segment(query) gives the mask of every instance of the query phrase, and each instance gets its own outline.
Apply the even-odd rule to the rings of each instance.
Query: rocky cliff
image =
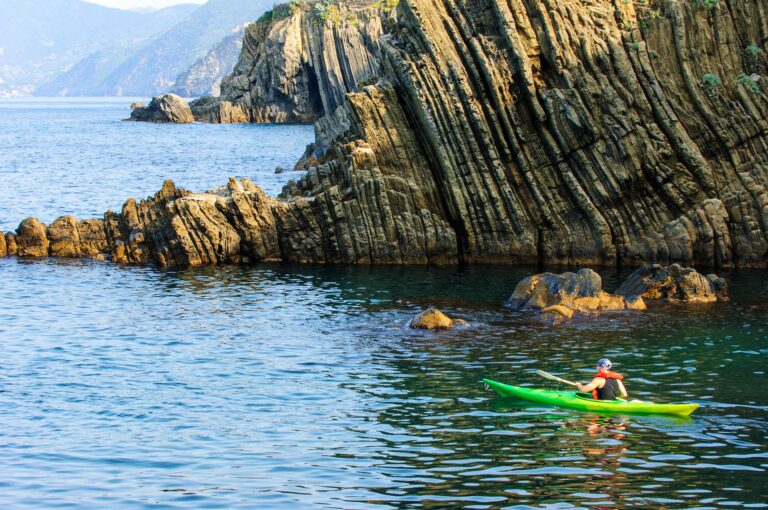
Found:
[[[338,132],[331,127],[336,123],[334,115],[345,103],[345,94],[359,90],[360,85],[377,79],[380,69],[378,41],[394,21],[394,4],[368,1],[335,4],[296,2],[275,7],[256,22],[246,27],[241,55],[232,73],[222,81],[220,97],[212,101],[210,97],[191,104],[198,120],[214,122],[318,122],[318,134],[325,147]]]
[[[634,265],[644,261],[675,262],[705,266],[766,266],[768,262],[768,90],[764,47],[768,33],[768,4],[763,0],[626,2],[601,0],[401,0],[392,14],[378,1],[367,18],[343,15],[312,18],[314,7],[293,12],[248,31],[236,73],[222,84],[223,101],[207,100],[208,113],[253,121],[318,120],[318,137],[325,139],[323,150],[306,161],[310,171],[275,200],[250,187],[242,191],[247,207],[238,205],[240,190],[227,196],[163,193],[139,206],[144,213],[137,222],[130,210],[103,219],[105,233],[117,221],[119,233],[104,236],[114,259],[118,240],[126,253],[135,253],[127,261],[188,265],[245,260],[277,259],[310,262],[379,263],[522,263]]]

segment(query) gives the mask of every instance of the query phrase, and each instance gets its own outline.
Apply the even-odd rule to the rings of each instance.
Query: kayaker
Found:
[[[589,384],[584,385],[577,383],[578,390],[582,392],[591,392],[594,399],[599,400],[614,400],[617,398],[626,398],[628,394],[622,382],[623,375],[611,371],[612,364],[610,360],[603,358],[598,361],[597,366],[597,373]]]

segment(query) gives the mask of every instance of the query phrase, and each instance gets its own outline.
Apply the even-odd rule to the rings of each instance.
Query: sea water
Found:
[[[484,267],[457,268],[266,265],[166,271],[90,261],[0,259],[0,507],[5,508],[597,508],[765,508],[768,467],[768,325],[766,271],[727,271],[731,301],[706,305],[652,304],[643,312],[615,312],[559,324],[502,306],[518,281],[536,268]],[[6,231],[30,214],[47,222],[66,212],[89,218],[119,207],[127,196],[149,196],[167,177],[196,192],[218,186],[230,175],[251,178],[274,195],[291,175],[273,175],[274,165],[290,166],[313,136],[307,126],[178,126],[124,123],[127,100],[1,100],[0,106],[0,223]],[[633,398],[699,403],[702,407],[690,418],[597,415],[500,398],[481,385],[485,377],[519,385],[556,388],[557,384],[534,375],[541,368],[571,379],[590,380],[596,359],[611,357]],[[409,330],[409,319],[429,304],[470,322],[468,326],[439,333]],[[612,291],[624,276],[599,267],[607,289]]]

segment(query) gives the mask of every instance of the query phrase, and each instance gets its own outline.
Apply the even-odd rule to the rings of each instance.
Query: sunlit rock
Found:
[[[623,296],[608,293],[602,290],[602,279],[594,270],[584,268],[575,273],[567,272],[560,274],[546,273],[529,276],[518,283],[512,295],[506,303],[511,309],[521,310],[525,309],[536,310],[549,314],[556,314],[562,317],[571,318],[574,314],[597,315],[601,312],[629,309],[639,310],[644,308],[644,304],[641,298],[635,298],[629,304]]]
[[[433,330],[450,329],[459,324],[466,324],[466,321],[459,319],[454,319],[450,318],[434,307],[430,307],[417,315],[410,323],[410,327],[416,329],[424,329]]]

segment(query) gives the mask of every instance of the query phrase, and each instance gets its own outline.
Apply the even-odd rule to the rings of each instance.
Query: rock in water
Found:
[[[145,108],[146,106],[143,102],[139,101],[136,101],[130,105],[130,109],[133,110],[137,109],[138,108]]]
[[[451,319],[439,310],[433,307],[430,307],[417,315],[411,322],[409,327],[416,329],[424,329],[433,330],[450,329],[459,324],[465,324],[466,322],[460,319]]]
[[[617,294],[628,297],[637,297],[654,300],[676,301],[694,303],[704,303],[727,299],[727,284],[724,279],[714,274],[710,274],[705,277],[692,268],[686,268],[676,264],[666,267],[656,264],[644,264],[629,276],[619,287],[616,291]]]
[[[174,94],[167,94],[162,96],[154,97],[148,106],[144,107],[137,106],[132,112],[129,120],[133,121],[163,123],[190,123],[195,122],[193,115],[189,105],[184,99]]]
[[[537,309],[544,313],[556,314],[569,319],[576,313],[595,315],[601,311],[646,308],[641,298],[636,298],[629,302],[622,296],[610,294],[602,290],[602,279],[594,270],[583,268],[576,273],[568,272],[560,274],[546,273],[534,275],[526,278],[519,282],[506,304],[513,309]]]
[[[45,225],[35,218],[27,218],[20,223],[15,237],[16,251],[17,255],[23,257],[43,257],[48,256],[49,243]]]

